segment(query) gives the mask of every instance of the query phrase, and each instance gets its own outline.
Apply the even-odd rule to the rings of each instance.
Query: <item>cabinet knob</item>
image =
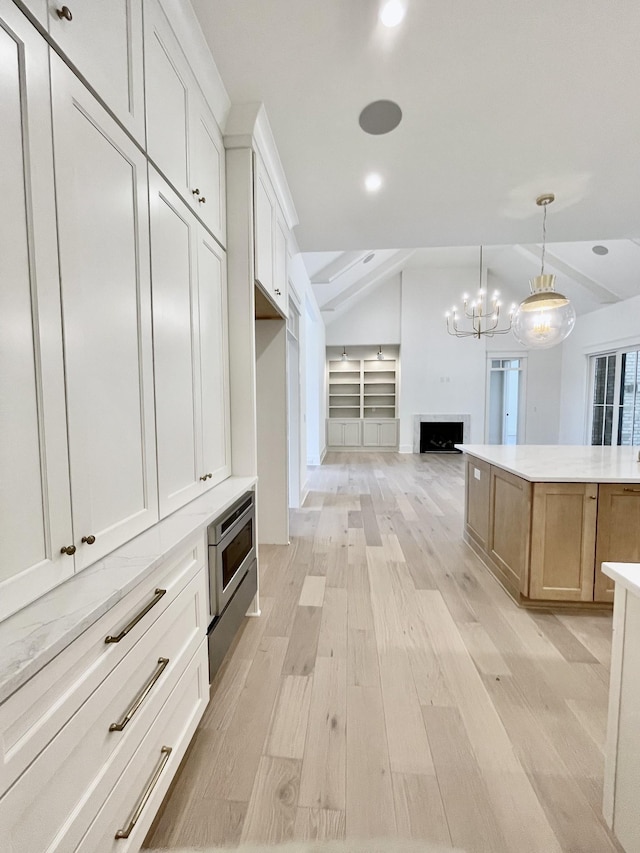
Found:
[[[280,296],[281,294],[281,290],[276,288],[274,292],[275,292],[276,295]]]
[[[74,545],[69,545],[71,546],[66,546],[61,548],[60,552],[61,554],[65,554],[71,556],[75,554],[76,550],[76,546]]]
[[[597,496],[591,495],[589,496],[591,500],[596,500],[597,498]]]
[[[82,543],[87,543],[85,544],[91,545],[95,543],[96,539],[97,538],[93,535],[89,535],[89,536],[82,537]]]
[[[212,473],[209,473],[206,475],[208,479],[211,479],[212,477]]]
[[[64,4],[60,9],[56,9],[56,13],[60,20],[64,19],[68,21],[72,21],[73,16],[69,8]]]
[[[198,196],[200,195],[200,191],[199,188],[196,188],[192,190],[192,194],[196,195],[194,196]]]
[[[208,474],[206,474],[199,477],[200,481],[206,481],[208,478]]]
[[[203,204],[206,203],[206,198],[203,196],[202,196],[198,198],[198,202]]]

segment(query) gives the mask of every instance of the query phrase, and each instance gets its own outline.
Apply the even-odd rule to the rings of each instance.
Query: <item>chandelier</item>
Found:
[[[501,334],[506,334],[511,330],[512,320],[516,305],[512,305],[505,325],[500,326],[500,316],[501,302],[499,298],[499,291],[495,290],[490,298],[487,290],[483,285],[483,247],[480,246],[480,284],[477,296],[471,302],[468,294],[462,295],[463,305],[461,313],[456,306],[445,314],[448,334],[458,337],[474,337],[479,339],[483,336],[490,337]]]
[[[513,318],[513,335],[524,347],[539,349],[549,348],[563,341],[573,329],[576,318],[575,311],[568,298],[555,290],[555,275],[544,273],[546,242],[546,226],[547,206],[555,200],[554,193],[540,195],[536,200],[536,205],[544,207],[543,221],[541,267],[541,273],[529,281],[531,293],[518,307]]]

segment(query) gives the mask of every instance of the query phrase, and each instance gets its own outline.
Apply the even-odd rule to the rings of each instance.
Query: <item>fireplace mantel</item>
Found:
[[[470,422],[471,418],[470,414],[438,414],[420,414],[414,415],[413,444],[413,453],[420,453],[420,424],[424,422],[462,422],[463,426],[463,442],[466,443],[470,441]]]

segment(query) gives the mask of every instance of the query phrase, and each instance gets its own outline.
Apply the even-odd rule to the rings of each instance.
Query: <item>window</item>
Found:
[[[600,354],[592,357],[592,378],[591,445],[640,445],[640,350],[627,350]]]

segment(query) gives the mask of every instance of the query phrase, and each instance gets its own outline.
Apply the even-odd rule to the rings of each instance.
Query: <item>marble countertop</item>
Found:
[[[618,584],[620,584],[636,596],[640,598],[640,563],[627,563],[603,562],[602,567],[603,573],[611,578]]]
[[[15,614],[0,623],[0,703],[43,667],[177,550],[191,536],[203,530],[240,496],[256,484],[256,477],[230,477],[107,556],[88,567]]]
[[[488,445],[456,444],[457,448],[470,455],[492,464],[531,482],[545,482],[640,483],[640,463],[638,459],[639,447],[603,447],[564,445]]]

